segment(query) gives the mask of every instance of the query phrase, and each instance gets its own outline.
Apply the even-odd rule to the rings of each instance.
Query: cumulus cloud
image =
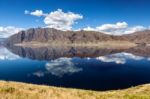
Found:
[[[73,24],[74,24],[76,20],[84,18],[83,17],[83,16],[79,14],[76,14],[72,12],[68,12],[66,13],[61,10],[62,9],[57,9],[59,10],[50,13],[45,17],[44,21],[47,26],[51,28],[54,28],[66,30],[70,30],[71,29]]]
[[[106,24],[96,27],[97,30],[102,31],[109,31],[114,30],[123,29],[128,27],[128,24],[125,22],[118,22],[115,24]]]
[[[62,9],[58,9],[58,10],[48,13],[43,13],[43,11],[41,10],[35,10],[34,12],[30,12],[26,10],[25,13],[26,14],[28,14],[40,17],[43,16],[44,18],[44,22],[46,25],[46,27],[59,29],[62,30],[71,30],[72,26],[76,23],[75,21],[83,18],[83,17],[82,15],[71,12],[63,12]]]
[[[40,16],[44,16],[45,14],[44,15],[42,10],[34,10],[36,11],[29,13],[32,15],[40,17]]]
[[[103,32],[107,34],[116,35],[120,35],[133,33],[139,31],[143,31],[147,29],[149,29],[143,26],[137,26],[129,27],[127,23],[125,22],[118,22],[114,24],[105,24],[98,26],[94,28],[89,26],[85,28],[83,28],[83,30],[88,31],[94,31]]]
[[[19,32],[20,31],[25,29],[22,28],[18,28],[13,26],[9,26],[5,27],[0,26],[0,38],[6,38],[14,34]]]
[[[83,29],[83,30],[88,31],[94,31],[103,32],[109,34],[115,34],[113,35],[117,34],[116,35],[123,32],[123,30],[127,28],[128,26],[129,25],[125,22],[118,22],[115,24],[105,24],[98,26],[94,28],[88,26],[88,27]]]
[[[133,33],[138,31],[142,31],[147,29],[149,29],[143,26],[136,26],[134,27],[129,28],[123,33],[128,34]]]
[[[95,31],[97,30],[89,26],[85,28],[83,28],[84,31]],[[78,31],[81,30],[81,29],[78,29]]]
[[[43,11],[41,10],[36,10],[35,12],[31,12],[31,15],[39,16],[39,17],[43,15]]]
[[[28,14],[39,17],[44,16],[48,15],[46,14],[44,14],[42,10],[36,10],[32,12],[31,12],[27,10],[26,9],[24,13],[27,14]]]

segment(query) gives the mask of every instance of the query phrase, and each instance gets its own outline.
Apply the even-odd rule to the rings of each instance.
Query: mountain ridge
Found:
[[[131,34],[127,34],[119,36],[111,35],[100,32],[90,31],[82,31],[84,30],[78,31],[63,31],[51,28],[32,28],[25,31],[21,31],[18,33],[13,35],[6,40],[6,43],[10,45],[11,44],[25,43],[36,42],[46,43],[50,44],[52,43],[59,44],[57,43],[66,44],[72,44],[76,43],[77,44],[81,43],[86,44],[88,43],[93,44],[91,43],[95,44],[99,42],[112,41],[126,41],[139,44],[139,43],[141,44],[146,43],[144,44],[150,43],[150,30],[143,31],[137,32]]]

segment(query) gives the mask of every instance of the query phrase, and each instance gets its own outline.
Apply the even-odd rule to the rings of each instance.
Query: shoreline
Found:
[[[125,41],[107,41],[105,42],[91,43],[62,43],[64,42],[60,43],[55,42],[51,43],[47,43],[35,42],[26,42],[15,44],[14,44],[15,46],[26,47],[38,47],[36,48],[41,47],[48,47],[55,46],[53,47],[57,46],[61,46],[76,47],[94,47],[101,48],[116,49],[126,49],[130,48],[135,47],[138,45],[136,44],[131,42]]]

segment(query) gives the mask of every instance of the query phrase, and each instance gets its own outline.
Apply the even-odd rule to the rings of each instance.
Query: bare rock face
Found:
[[[26,31],[22,31],[17,34],[11,36],[7,41],[7,43],[13,44],[18,43],[26,42],[37,41],[44,42],[48,41],[48,33],[47,29],[39,29],[41,28],[36,29],[32,28],[33,29],[30,29]]]
[[[93,43],[101,41],[105,41],[117,39],[121,39],[120,38],[113,36],[98,32],[86,31],[62,31],[50,28],[39,28],[35,29],[34,28],[30,29],[26,31],[22,31],[17,34],[14,35],[10,37],[7,41],[7,43],[12,44],[20,43],[25,42],[29,42],[33,41],[38,42],[57,42],[72,43],[76,42],[77,43],[84,43],[88,42]]]
[[[137,43],[137,44],[142,43],[142,45],[146,43],[150,43],[150,30],[139,32],[138,32],[131,34],[121,36],[117,36],[109,35],[99,32],[89,31],[62,31],[51,28],[31,28],[31,29],[24,31],[22,31],[17,34],[13,35],[8,39],[7,40],[7,44],[11,45],[12,44],[27,42],[38,42],[53,43],[51,42],[60,43],[93,43],[97,43],[103,41],[109,41],[114,40],[127,41]]]

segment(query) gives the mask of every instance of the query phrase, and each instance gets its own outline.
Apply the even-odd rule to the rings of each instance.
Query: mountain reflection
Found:
[[[12,53],[6,48],[2,46],[0,46],[0,60],[16,60],[20,58],[18,55]]]
[[[25,47],[11,46],[7,47],[9,46],[6,47],[13,53],[19,56],[24,58],[28,58],[36,60],[54,60],[62,57],[73,58],[71,57],[90,58],[96,58],[104,62],[115,61],[116,59],[116,63],[125,63],[123,62],[127,59],[133,59],[137,60],[141,59],[145,57],[150,57],[150,47],[139,47],[131,48],[126,50],[120,49],[101,49],[97,48],[79,47],[43,47],[37,48]]]

